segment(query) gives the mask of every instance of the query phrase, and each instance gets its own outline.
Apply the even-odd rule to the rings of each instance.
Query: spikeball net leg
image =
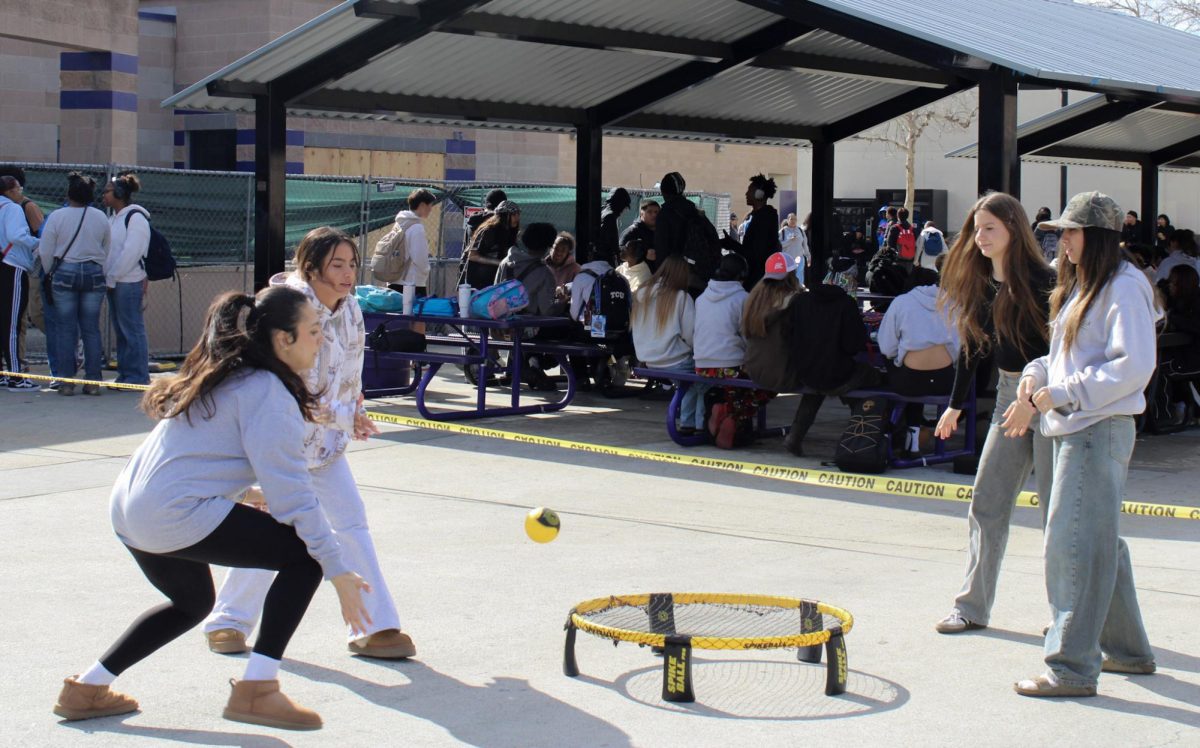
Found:
[[[827,674],[825,693],[830,696],[845,693],[848,671],[845,636],[853,626],[853,617],[846,611],[817,601],[770,596],[694,593],[658,593],[639,595],[615,596],[586,601],[573,608],[567,619],[563,666],[564,675],[575,677],[579,672],[574,650],[578,630],[617,642],[626,641],[649,647],[663,656],[663,700],[670,702],[691,702],[695,700],[692,676],[693,649],[753,650],[796,647],[799,661],[817,664],[825,649]]]

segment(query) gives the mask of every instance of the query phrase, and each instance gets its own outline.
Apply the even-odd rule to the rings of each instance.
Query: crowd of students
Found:
[[[25,173],[20,167],[0,167],[0,246],[5,248],[0,270],[0,332],[4,337],[1,365],[13,375],[0,379],[0,387],[15,392],[39,389],[33,381],[19,374],[29,371],[24,352],[25,330],[32,324],[46,334],[48,363],[53,380],[46,388],[65,396],[75,395],[76,385],[56,380],[73,378],[82,364],[86,378],[94,383],[82,385],[84,395],[100,395],[102,360],[100,325],[101,305],[107,300],[116,337],[117,383],[149,384],[149,352],[143,313],[147,277],[143,264],[150,242],[150,212],[133,201],[142,184],[135,174],[119,174],[103,186],[100,199],[110,216],[95,207],[97,184],[93,178],[74,171],[67,175],[66,203],[45,216],[37,203],[24,195]],[[76,354],[82,340],[82,363]]]

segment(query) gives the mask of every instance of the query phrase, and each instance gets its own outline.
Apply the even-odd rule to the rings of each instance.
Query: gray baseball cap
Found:
[[[1100,192],[1093,191],[1076,194],[1067,204],[1058,220],[1041,222],[1037,226],[1043,230],[1057,230],[1075,228],[1095,227],[1119,232],[1122,228],[1124,213],[1112,198]]]

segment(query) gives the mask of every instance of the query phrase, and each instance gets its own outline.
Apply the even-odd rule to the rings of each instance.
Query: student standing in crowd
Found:
[[[320,325],[321,337],[315,366],[303,373],[304,382],[317,399],[317,419],[306,424],[303,442],[307,470],[320,507],[341,547],[346,564],[365,579],[371,590],[364,598],[369,624],[348,633],[348,649],[355,654],[384,659],[400,659],[416,655],[410,635],[402,632],[398,613],[381,569],[370,532],[365,506],[344,453],[351,439],[363,440],[380,433],[362,407],[361,382],[365,334],[362,314],[353,296],[359,261],[357,245],[351,237],[333,227],[320,227],[309,232],[296,249],[296,272],[276,274],[270,281],[272,287],[285,287],[303,294]],[[272,571],[234,568],[228,574],[204,627],[210,649],[221,654],[247,651],[246,638],[255,625],[272,584]]]
[[[519,235],[521,214],[519,206],[514,202],[506,200],[497,206],[495,213],[480,225],[473,235],[470,244],[465,251],[466,260],[464,266],[465,282],[477,290],[493,285],[498,266],[509,250],[516,242]]]
[[[742,242],[738,251],[746,261],[749,269],[744,284],[747,289],[752,289],[761,277],[767,258],[781,250],[778,213],[767,201],[776,195],[776,182],[762,174],[758,174],[750,179],[745,198],[750,211],[747,226],[742,238]]]
[[[988,626],[1013,507],[1032,470],[1036,477],[1039,497],[1050,493],[1051,457],[1049,441],[1036,430],[1014,438],[1005,438],[1004,414],[1016,396],[1017,384],[1025,364],[1048,351],[1049,295],[1055,279],[1034,238],[1027,215],[1018,200],[1006,193],[990,192],[978,200],[969,213],[942,270],[938,310],[956,320],[961,345],[949,407],[942,414],[934,434],[948,440],[957,427],[963,403],[974,382],[980,361],[991,354],[1000,373],[994,411],[975,477],[969,516],[969,542],[966,578],[950,613],[935,625],[938,633],[953,634]]]
[[[806,234],[803,228],[798,225],[796,213],[789,213],[779,232],[781,250],[795,258],[800,267],[807,267],[811,265],[811,254]]]
[[[14,373],[23,371],[24,364],[20,356],[19,336],[21,317],[25,315],[29,290],[29,274],[35,267],[34,255],[38,247],[38,239],[31,231],[24,211],[18,202],[22,199],[21,186],[15,177],[0,175],[0,251],[4,252],[0,266],[0,333],[3,337],[1,366]],[[38,385],[23,377],[12,376],[2,380],[6,389],[13,392],[36,390]]]
[[[1052,617],[1045,639],[1045,673],[1013,684],[1018,693],[1028,696],[1095,696],[1100,671],[1134,674],[1155,673],[1155,660],[1140,614],[1128,546],[1118,533],[1121,503],[1135,440],[1134,417],[1146,408],[1143,393],[1156,365],[1155,326],[1158,316],[1152,288],[1141,272],[1124,259],[1120,247],[1121,211],[1111,198],[1095,191],[1073,196],[1059,220],[1040,224],[1044,228],[1062,231],[1058,281],[1050,304],[1054,320],[1049,352],[1025,366],[1009,415],[1012,430],[1026,429],[1035,407],[1041,417],[1040,430],[1053,444],[1053,482],[1045,531],[1045,580]]]
[[[632,239],[640,239],[646,252],[646,261],[652,273],[657,269],[657,261],[654,253],[655,239],[655,230],[660,209],[658,202],[649,198],[641,200],[639,207],[639,216],[621,235],[619,244],[623,247]]]
[[[1127,212],[1124,218],[1121,233],[1121,243],[1123,248],[1130,249],[1133,245],[1142,243],[1141,234],[1142,226],[1137,212],[1132,210]]]
[[[143,305],[147,288],[147,277],[142,263],[149,248],[150,234],[149,215],[145,208],[132,202],[133,196],[142,186],[134,174],[123,174],[111,180],[103,189],[103,204],[114,212],[109,219],[110,239],[108,258],[104,268],[108,290],[109,305],[117,339],[117,382],[127,384],[149,384],[149,361],[148,342],[143,313]]]
[[[607,199],[601,212],[597,238],[592,256],[586,257],[585,261],[603,261],[613,266],[618,265],[620,252],[618,223],[620,216],[631,206],[631,198],[627,190],[623,188],[616,188]]]
[[[112,492],[111,513],[115,531],[149,581],[170,600],[143,613],[100,659],[81,674],[66,678],[53,712],[67,721],[123,714],[139,709],[138,701],[108,688],[119,675],[199,623],[212,606],[214,595],[209,564],[278,571],[266,597],[262,628],[241,681],[232,681],[232,692],[224,712],[225,719],[290,729],[318,729],[322,723],[319,714],[297,705],[280,692],[277,677],[284,651],[324,576],[337,590],[344,621],[358,631],[371,624],[360,594],[368,586],[350,568],[322,510],[308,470],[304,446],[306,425],[318,417],[319,404],[301,377],[316,364],[323,332],[317,314],[303,292],[275,285],[253,297],[230,291],[209,308],[202,338],[190,352],[177,375],[158,379],[143,396],[142,408],[159,423],[127,463]],[[234,502],[255,480],[261,484],[270,514]]]
[[[0,167],[0,176],[11,176],[17,181],[19,189],[11,199],[24,213],[30,233],[35,237],[39,236],[45,221],[45,216],[39,205],[23,193],[26,183],[26,174],[23,168],[17,166],[5,165]],[[26,334],[28,327],[32,326],[44,332],[48,341],[53,338],[53,332],[46,329],[43,294],[41,288],[32,283],[27,298],[26,313],[20,320],[18,331],[18,356],[21,361],[26,361],[25,348]],[[55,370],[54,356],[48,350],[52,347],[47,345],[47,353],[52,375]],[[4,387],[4,381],[0,377],[0,388]]]
[[[1169,217],[1165,214],[1158,214],[1156,221],[1155,235],[1153,243],[1160,256],[1164,256],[1168,250],[1170,238],[1174,228]]]
[[[44,312],[54,317],[54,339],[47,339],[47,350],[54,349],[54,377],[73,378],[76,373],[76,350],[79,339],[83,341],[85,378],[94,382],[102,381],[103,355],[101,344],[100,313],[106,290],[104,268],[109,252],[111,236],[108,218],[93,206],[96,183],[92,177],[73,172],[68,177],[68,206],[53,211],[46,221],[39,250],[40,262],[44,273],[53,274],[50,303]],[[100,384],[84,384],[81,389],[84,395],[101,395]],[[61,396],[75,395],[75,384],[60,383],[57,391]]]
[[[694,373],[693,342],[695,315],[694,301],[688,293],[688,263],[681,254],[673,254],[662,261],[651,282],[643,286],[635,295],[631,316],[632,335],[637,357],[649,367]],[[679,415],[679,433],[692,434],[704,427],[703,393],[708,389],[703,384],[693,384],[684,394]]]

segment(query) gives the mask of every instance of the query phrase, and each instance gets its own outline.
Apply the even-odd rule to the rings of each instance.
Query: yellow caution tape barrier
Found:
[[[962,502],[970,503],[972,496],[972,486],[967,485],[882,476],[873,476],[788,466],[759,464],[730,459],[659,452],[610,446],[525,434],[458,423],[433,421],[372,411],[367,414],[376,422],[408,427],[614,456],[687,466],[708,468],[786,482],[913,498]],[[1124,500],[1121,513],[1185,520],[1200,520],[1200,508]],[[145,390],[146,385],[128,385],[58,377],[57,381],[76,384],[98,384],[130,390]],[[1017,505],[1024,507],[1039,507],[1039,497],[1035,492],[1025,491],[1018,496]],[[15,375],[0,370],[0,376],[21,376],[33,380],[50,382],[55,380],[49,376],[26,374]]]

